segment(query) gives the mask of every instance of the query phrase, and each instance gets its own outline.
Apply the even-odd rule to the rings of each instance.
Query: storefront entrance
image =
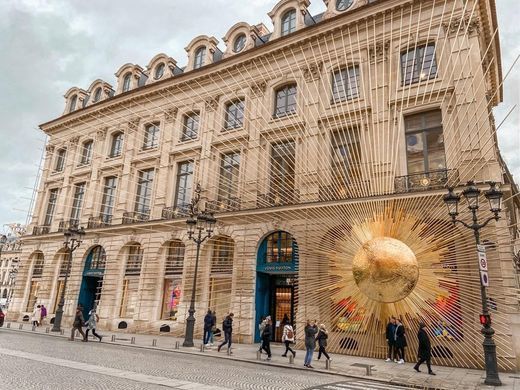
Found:
[[[298,262],[298,251],[296,242],[289,233],[279,231],[271,234],[265,238],[259,247],[257,262],[257,273],[255,303],[256,314],[255,319],[255,341],[259,342],[261,337],[258,326],[262,317],[270,315],[273,322],[273,341],[281,342],[283,327],[285,322],[293,323],[297,306],[296,301]]]
[[[91,310],[96,307],[101,297],[104,271],[106,260],[105,250],[100,246],[96,246],[89,252],[86,259],[83,273],[83,277],[78,300],[78,304],[83,306],[83,313],[85,320],[87,319],[90,311]]]

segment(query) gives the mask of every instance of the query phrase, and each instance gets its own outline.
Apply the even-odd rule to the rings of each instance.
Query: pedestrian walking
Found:
[[[428,374],[432,375],[436,375],[431,368],[431,345],[429,337],[425,329],[426,325],[423,321],[419,323],[418,340],[418,361],[414,367],[417,372],[421,372],[419,369],[420,365],[425,362],[428,369]]]
[[[85,341],[88,341],[88,336],[89,330],[92,331],[92,334],[99,339],[99,342],[103,341],[102,340],[102,336],[98,335],[96,332],[96,326],[99,319],[95,309],[92,309],[89,313],[89,318],[87,321],[86,326],[87,326],[85,334]]]
[[[281,356],[285,357],[287,356],[287,352],[291,352],[295,358],[296,353],[290,346],[291,343],[294,343],[295,338],[293,326],[289,323],[286,323],[283,330],[282,341],[285,345],[285,351],[283,355]]]
[[[218,351],[219,353],[221,349],[227,342],[229,351],[231,349],[232,339],[232,324],[234,315],[233,313],[229,313],[229,315],[224,320],[222,325],[225,339],[224,340],[218,347]]]
[[[405,360],[405,348],[407,344],[404,325],[402,323],[400,319],[396,319],[396,325],[394,335],[395,344],[397,359],[398,359],[397,364],[404,364]]]
[[[33,326],[38,326],[40,325],[41,317],[41,305],[37,305],[32,314],[31,320]]]
[[[314,368],[311,364],[314,350],[316,345],[316,340],[317,326],[315,321],[311,324],[311,320],[308,320],[304,329],[305,336],[305,340],[306,354],[304,362],[304,366],[308,368]]]
[[[212,331],[210,335],[210,342],[209,340],[210,346],[212,346],[214,345],[214,337],[216,336],[217,328],[217,323],[216,310],[212,311],[213,324]]]
[[[260,322],[258,326],[259,330],[259,334],[261,341],[262,339],[262,335],[266,325],[267,317],[263,316],[262,316],[260,320]],[[259,351],[260,353],[262,352],[263,342],[262,340],[259,347]],[[271,317],[269,316],[268,316],[269,318]]]
[[[319,349],[318,358],[316,359],[320,360],[322,353],[326,358],[326,359],[330,361],[332,360],[326,351],[328,335],[328,332],[324,324],[320,324],[318,333],[316,337],[316,339],[318,342]]]
[[[84,325],[84,319],[82,311],[80,307],[78,306],[76,310],[75,317],[73,323],[73,327],[71,331],[71,336],[69,340],[74,342],[75,331],[77,330],[83,336],[83,340],[81,341],[86,341],[85,338],[86,336],[82,329]]]
[[[395,336],[396,319],[393,315],[386,327],[386,339],[388,346],[388,352],[387,357],[385,361],[388,362],[394,361],[395,358],[396,360],[395,347],[395,339],[394,334]]]
[[[42,303],[41,306],[41,325],[43,325],[44,321],[47,316],[47,309]]]
[[[261,335],[262,339],[262,343],[261,350],[264,350],[267,354],[267,360],[270,361],[272,356],[271,354],[270,343],[272,335],[272,325],[273,325],[270,317],[269,316],[267,320],[266,318],[266,323],[263,329],[263,331]]]
[[[210,340],[212,338],[213,328],[215,325],[214,321],[213,323],[214,318],[211,310],[209,308],[204,318],[204,336],[203,343],[205,346],[209,346]]]

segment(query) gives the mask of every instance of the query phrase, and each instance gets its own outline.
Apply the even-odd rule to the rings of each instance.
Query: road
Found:
[[[212,390],[235,389],[331,389],[402,389],[390,385],[352,379],[334,375],[322,374],[307,370],[296,370],[277,367],[266,364],[254,364],[218,358],[149,350],[95,342],[70,342],[62,338],[6,330],[0,328],[0,388],[13,390],[108,389],[181,389]]]

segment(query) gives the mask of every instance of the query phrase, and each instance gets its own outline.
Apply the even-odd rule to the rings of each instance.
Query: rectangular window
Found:
[[[116,133],[112,136],[112,140],[110,152],[110,156],[111,158],[120,156],[122,151],[123,141],[123,133],[119,132],[117,133]]]
[[[55,167],[55,171],[58,172],[59,172],[63,171],[65,163],[66,151],[66,149],[60,149],[59,151],[58,149]]]
[[[334,131],[331,135],[331,146],[332,162],[331,167],[333,186],[344,186],[348,183],[356,182],[361,179],[361,152],[359,136],[359,132],[357,128]]]
[[[137,192],[134,211],[139,214],[147,216],[150,214],[150,209],[154,175],[154,168],[146,170],[139,171]]]
[[[103,223],[110,224],[112,220],[114,203],[115,201],[115,196],[117,184],[117,177],[106,177],[105,180],[103,194],[101,209],[101,218]]]
[[[49,191],[49,196],[48,203],[46,213],[45,215],[44,226],[49,226],[51,225],[56,206],[58,195],[58,189],[53,189]]]
[[[435,44],[431,43],[431,44],[419,46],[410,50],[401,53],[401,71],[402,85],[408,85],[422,81],[435,78],[437,74],[437,67],[435,55]]]
[[[281,117],[292,114],[296,112],[296,100],[297,88],[295,84],[291,84],[279,89],[276,91],[274,117]]]
[[[159,139],[159,124],[151,124],[146,126],[145,131],[145,136],[144,140],[143,147],[144,150],[158,147]]]
[[[218,200],[220,201],[227,200],[238,195],[239,176],[240,160],[240,153],[236,152],[232,152],[221,155],[221,162],[219,182],[218,193]]]
[[[186,161],[177,164],[177,174],[174,207],[181,209],[185,209],[190,202],[192,194],[193,178],[193,171],[194,165],[193,161]]]
[[[88,141],[83,144],[83,145],[81,158],[80,165],[86,165],[90,164],[92,158],[93,148],[93,141]]]
[[[60,303],[61,296],[64,286],[64,280],[59,279],[57,283],[58,283],[57,286],[56,293],[52,309],[51,313],[55,313],[58,307],[59,301]]]
[[[225,129],[228,130],[243,127],[244,119],[244,100],[237,100],[226,105],[225,124]]]
[[[354,66],[338,70],[333,74],[332,97],[332,102],[338,102],[351,99],[357,98],[359,95],[359,66]]]
[[[232,277],[216,277],[212,276],[210,279],[210,302],[209,307],[213,308],[218,313],[228,313],[231,307],[232,281]]]
[[[81,214],[82,205],[85,192],[86,183],[82,183],[75,185],[75,188],[73,202],[70,219],[70,223],[73,225],[78,225]]]
[[[185,246],[181,242],[175,241],[171,241],[168,247],[165,262],[165,275],[169,275],[182,274],[184,261],[185,250]]]
[[[446,169],[446,164],[442,123],[442,115],[440,109],[428,112],[406,116],[405,119],[406,147],[408,174],[429,172]]]
[[[123,285],[121,298],[120,311],[120,318],[129,318],[133,317],[134,312],[138,304],[138,296],[139,278],[129,278],[123,280]]]
[[[176,314],[178,310],[178,305],[180,300],[181,292],[181,281],[177,279],[165,279],[164,282],[163,294],[161,319],[166,320],[173,320],[176,318]]]
[[[294,193],[295,181],[295,145],[293,141],[281,143],[272,145],[271,164],[271,195],[276,203],[285,200],[291,200]]]
[[[181,140],[182,141],[192,140],[197,138],[198,136],[200,117],[198,113],[195,112],[184,116]]]

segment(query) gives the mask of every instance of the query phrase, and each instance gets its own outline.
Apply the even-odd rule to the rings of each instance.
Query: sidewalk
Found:
[[[313,365],[316,372],[320,372],[396,384],[415,385],[421,388],[453,390],[486,390],[491,389],[520,390],[520,374],[508,373],[501,373],[500,378],[504,386],[498,387],[483,385],[484,371],[440,366],[433,366],[436,376],[430,376],[425,373],[427,367],[422,367],[423,373],[415,373],[412,362],[401,365],[393,363],[387,363],[382,360],[335,354],[331,354],[332,360],[330,369],[326,369],[324,361],[317,361],[315,352]],[[215,357],[249,363],[304,370],[309,370],[303,366],[304,351],[297,350],[294,363],[290,364],[288,358],[280,357],[285,348],[277,344],[272,344],[273,357],[270,362],[265,361],[266,355],[262,354],[261,361],[257,360],[258,344],[232,344],[232,355],[228,356],[224,347],[219,354],[216,346],[205,350],[201,352],[201,341],[196,338],[195,343],[196,347],[190,348],[182,347],[183,339],[173,337],[168,334],[154,335],[99,331],[104,343],[122,345],[135,348],[140,348]],[[43,336],[68,338],[70,334],[70,328],[64,328],[64,335],[50,332],[50,326],[42,326],[33,331],[31,325],[27,323],[5,323],[3,329],[18,332],[37,333]],[[371,365],[371,376],[367,376],[366,368],[355,364]]]

